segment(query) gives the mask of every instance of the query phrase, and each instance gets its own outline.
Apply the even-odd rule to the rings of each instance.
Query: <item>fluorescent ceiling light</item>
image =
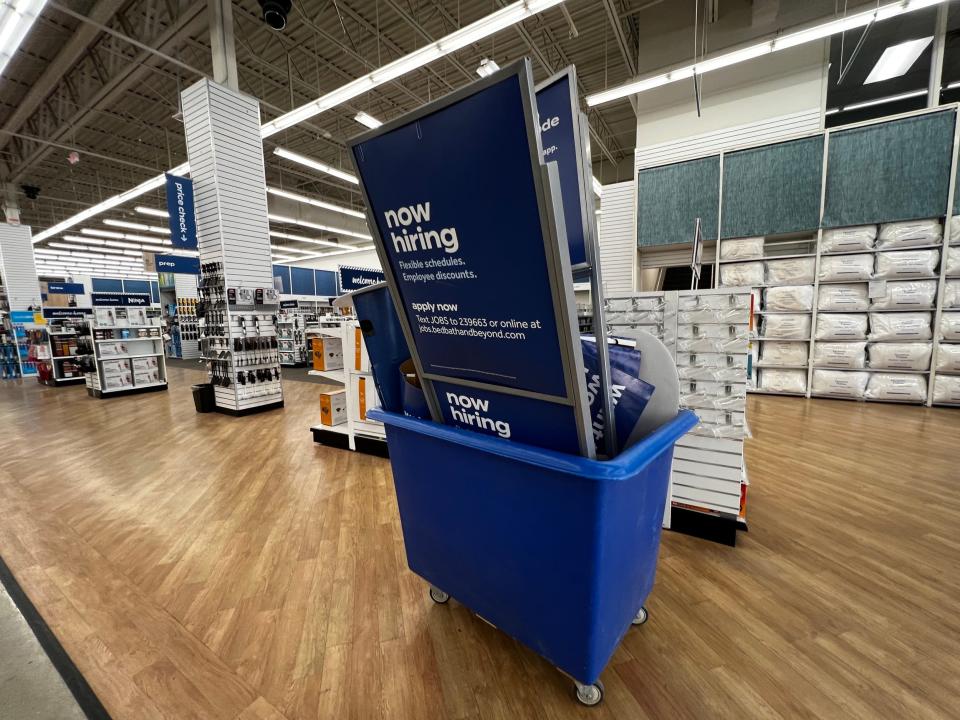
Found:
[[[156,209],[143,206],[136,206],[135,209],[136,212],[141,214],[168,219],[169,217],[168,212]]]
[[[107,238],[118,240],[126,240],[138,242],[151,245],[162,245],[167,246],[172,245],[172,241],[168,239],[164,239],[148,236],[88,228],[83,228],[79,231],[85,235]]]
[[[111,219],[103,219],[103,224],[114,227],[118,227],[143,231],[148,231],[150,226],[143,224],[124,221]]]
[[[480,63],[476,71],[480,77],[487,77],[500,70],[499,66],[493,59],[483,58]]]
[[[599,197],[602,193],[602,185],[598,179],[594,176],[592,179],[592,188],[594,193]]]
[[[277,188],[272,188],[268,187],[267,192],[274,195],[296,201],[302,203],[308,204],[335,212],[362,219],[366,218],[363,212],[344,207]]]
[[[278,147],[274,149],[274,154],[282,158],[301,164],[305,166],[348,182],[355,184],[359,184],[358,178],[351,174],[300,154],[283,148]]]
[[[20,0],[16,2],[8,0],[0,4],[0,73],[2,73],[28,33],[36,19],[40,14],[47,0]]]
[[[841,109],[844,111],[850,111],[903,100],[926,95],[928,90],[923,89],[921,90],[913,91],[886,97],[845,106]]]
[[[344,235],[366,240],[372,240],[372,236],[345,229],[328,226],[281,215],[269,214],[267,219],[276,222],[291,224],[295,224],[300,226],[341,235]]]
[[[372,250],[375,246],[371,244],[370,245],[358,246],[351,248],[331,252],[319,253],[314,253],[310,255],[305,255],[295,259],[283,261],[281,262],[300,261],[317,258],[328,258],[328,257]]]
[[[316,239],[272,230],[269,232],[270,236],[293,241],[320,245],[337,248],[341,248],[344,246],[334,242]]]
[[[841,111],[841,108],[837,107],[839,108],[835,108],[827,109],[824,114],[825,116],[829,116],[837,113]]]
[[[366,113],[361,111],[355,115],[354,120],[359,123],[369,128],[374,129],[381,126],[383,123],[379,120]]]
[[[767,54],[825,38],[835,34],[867,25],[874,21],[879,21],[942,3],[947,0],[900,0],[878,8],[823,23],[729,52],[721,53],[693,65],[680,66],[669,71],[642,78],[586,96],[587,106],[601,105],[686,78],[738,63]]]
[[[907,41],[886,48],[864,82],[864,85],[900,77],[908,72],[920,55],[932,42],[933,36]]]

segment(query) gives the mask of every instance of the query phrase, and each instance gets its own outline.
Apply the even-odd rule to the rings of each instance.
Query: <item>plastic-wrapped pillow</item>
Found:
[[[821,244],[821,252],[838,252],[864,250],[873,249],[878,227],[872,225],[823,230]]]
[[[870,328],[869,341],[923,341],[932,339],[932,315],[928,312],[913,313],[908,312],[904,313],[870,313]]]
[[[812,310],[813,300],[813,287],[809,285],[801,285],[797,286],[786,286],[766,288],[764,292],[764,308],[768,311],[784,312],[800,312]]]
[[[807,343],[799,342],[786,342],[766,341],[761,344],[760,362],[765,366],[797,366],[806,365],[808,360],[808,352]]]
[[[762,257],[764,253],[764,237],[755,237],[753,238],[729,239],[720,241],[720,260],[747,260]]]
[[[773,285],[793,285],[812,284],[814,280],[815,264],[815,258],[793,258],[784,260],[771,260],[766,263],[766,271],[767,283]]]
[[[869,306],[868,285],[864,283],[853,283],[849,284],[835,284],[823,285],[819,286],[818,310],[855,312],[862,311],[867,311]]]
[[[878,279],[898,279],[920,277],[934,277],[940,255],[938,250],[933,249],[929,250],[922,250],[887,252],[876,254],[876,267],[873,276]]]
[[[938,244],[942,237],[942,228],[938,219],[926,219],[884,224],[880,228],[876,245],[877,249],[903,248]]]
[[[868,399],[914,402],[925,402],[927,393],[927,385],[926,378],[922,375],[882,373],[876,373],[870,376],[865,395]]]
[[[762,262],[750,262],[746,263],[741,263],[722,265],[720,269],[720,277],[721,285],[725,287],[746,287],[760,285],[764,284],[764,266]]]
[[[947,280],[945,283],[943,306],[946,308],[960,307],[960,280]]]
[[[822,256],[819,271],[819,280],[824,282],[861,281],[868,280],[872,277],[874,264],[873,256],[868,254],[856,255]]]
[[[863,398],[870,374],[866,372],[834,370],[814,369],[813,373],[812,388],[813,394],[853,398]]]
[[[822,314],[817,317],[816,340],[867,340],[867,316],[863,314]]]
[[[954,341],[960,341],[960,312],[946,312],[941,315],[939,334],[941,340]]]
[[[842,342],[838,343],[825,342],[816,344],[814,350],[814,367],[838,367],[856,369],[863,369],[866,364],[865,342]]]
[[[806,393],[806,370],[799,370],[760,369],[760,389],[773,392],[794,393]]]
[[[810,338],[811,320],[810,315],[792,314],[763,316],[762,333],[763,337],[782,339],[802,340]]]
[[[960,216],[955,215],[950,218],[949,227],[949,241],[951,244],[956,243],[960,243]]]
[[[960,403],[960,376],[937,376],[934,382],[933,403],[947,403],[956,404]]]
[[[945,372],[960,373],[960,345],[956,344],[942,343],[938,346],[937,357],[937,372]]]
[[[960,276],[960,246],[947,248],[945,262],[946,266],[945,271],[945,275],[949,277]]]
[[[886,283],[886,296],[872,299],[871,310],[925,309],[933,308],[935,302],[937,287],[937,280],[895,281]]]
[[[932,352],[932,343],[926,342],[918,343],[877,343],[869,345],[869,359],[870,367],[874,369],[925,371],[929,369]]]

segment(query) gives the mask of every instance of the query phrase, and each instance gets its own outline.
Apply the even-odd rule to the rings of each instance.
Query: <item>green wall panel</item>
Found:
[[[953,215],[960,215],[960,191],[960,176],[960,163],[958,163],[957,170],[957,177],[955,181],[954,197],[953,202]]]
[[[819,224],[823,155],[823,135],[725,154],[723,162],[723,197],[721,235],[725,238],[756,236],[815,230]]]
[[[641,170],[638,174],[638,242],[639,246],[653,246],[692,242],[695,232],[696,218],[701,217],[703,238],[707,240],[716,240],[719,200],[719,154],[711,157]]]
[[[824,228],[898,221],[941,216],[946,213],[955,115],[954,111],[944,111],[831,133],[829,143]]]

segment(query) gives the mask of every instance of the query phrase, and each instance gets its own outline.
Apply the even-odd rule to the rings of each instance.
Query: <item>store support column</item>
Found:
[[[34,311],[39,314],[41,310],[41,293],[34,258],[31,228],[23,225],[2,223],[0,227],[0,269],[9,307],[9,328],[0,312],[0,378],[36,375],[36,363],[30,359],[30,331],[36,329],[34,322]],[[11,342],[5,343],[2,336],[7,336]]]
[[[273,285],[264,165],[258,100],[205,78],[181,93],[188,158],[191,166],[201,269],[201,294],[208,302],[200,346],[206,358],[217,358],[210,365],[218,410],[231,414],[244,414],[283,406],[275,323],[280,298]]]

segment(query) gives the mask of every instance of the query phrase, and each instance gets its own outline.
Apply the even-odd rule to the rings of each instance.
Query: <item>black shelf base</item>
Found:
[[[707,513],[680,507],[673,507],[671,513],[671,530],[728,546],[735,547],[738,529],[747,529],[735,517],[724,515]]]
[[[126,390],[107,392],[105,393],[100,390],[92,388],[87,388],[87,392],[89,396],[99,399],[110,399],[117,397],[153,392],[168,391],[168,384],[140,387],[141,388],[134,387]]]
[[[242,417],[272,410],[279,409],[284,407],[284,401],[282,400],[273,403],[255,407],[238,410],[228,408],[216,407],[215,412],[235,417]]]
[[[349,450],[349,438],[345,434],[314,427],[311,431],[314,442],[328,447]],[[366,454],[384,458],[389,458],[388,446],[385,440],[382,440],[360,436],[355,436],[356,451]]]

